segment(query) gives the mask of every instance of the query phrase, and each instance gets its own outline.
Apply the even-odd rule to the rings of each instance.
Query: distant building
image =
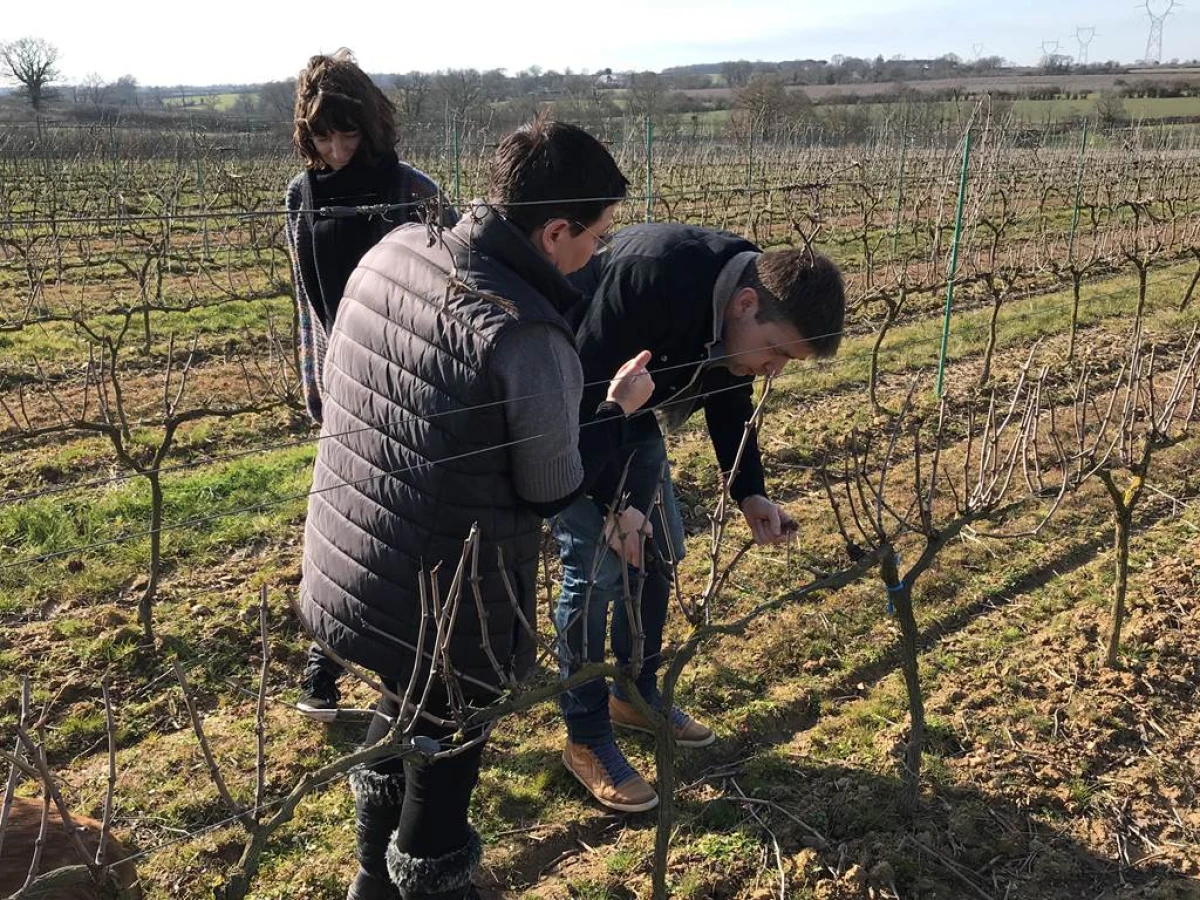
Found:
[[[594,78],[593,84],[596,88],[607,89],[625,88],[629,86],[629,73],[613,73],[609,71],[598,73]]]

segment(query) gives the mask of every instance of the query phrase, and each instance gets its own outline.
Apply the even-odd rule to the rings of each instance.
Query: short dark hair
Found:
[[[322,169],[325,165],[313,142],[313,135],[324,136],[333,131],[357,131],[361,134],[360,152],[366,159],[376,159],[396,144],[395,107],[357,64],[349,49],[341,48],[333,54],[312,56],[297,78],[295,92],[293,145],[308,169]]]
[[[843,277],[838,267],[825,256],[810,249],[788,249],[765,252],[747,267],[741,286],[753,287],[759,295],[757,321],[788,322],[808,343],[817,358],[835,356],[841,341],[845,318],[845,293]]]
[[[573,233],[580,233],[579,223],[586,225],[596,222],[607,208],[625,197],[628,182],[607,149],[594,137],[579,127],[539,115],[535,120],[511,133],[501,140],[494,157],[490,177],[490,203],[509,221],[527,235],[554,218],[571,220]]]

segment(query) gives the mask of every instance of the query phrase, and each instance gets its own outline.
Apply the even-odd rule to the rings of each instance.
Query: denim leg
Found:
[[[640,694],[653,705],[658,699],[657,672],[661,662],[662,638],[673,585],[673,565],[684,557],[684,530],[668,469],[663,469],[666,454],[662,439],[641,443],[631,464],[627,481],[635,486],[655,485],[663,475],[661,503],[651,514],[650,519],[654,529],[654,553],[647,561],[647,576],[642,588],[639,609],[644,640],[642,666],[634,679]],[[619,666],[630,667],[633,655],[633,630],[630,624],[622,590],[615,599],[611,637],[613,654]],[[636,593],[636,578],[631,570],[630,584],[632,593]],[[612,691],[619,697],[623,694],[615,684]]]
[[[642,663],[634,679],[637,688],[644,698],[653,703],[657,697],[657,674],[661,661],[662,638],[671,594],[671,576],[664,563],[656,563],[652,569],[648,568],[641,590],[639,609],[643,636]],[[634,652],[634,630],[631,626],[623,593],[614,609],[611,636],[612,651],[618,665],[628,670],[632,668]],[[631,603],[638,603],[637,574],[631,571],[630,580]],[[622,699],[626,699],[619,685],[613,683],[612,692]]]
[[[558,542],[563,569],[562,588],[555,608],[554,619],[558,637],[560,673],[565,679],[587,662],[604,662],[609,604],[622,597],[622,565],[617,556],[601,543],[605,518],[591,499],[580,497],[551,521],[551,530]],[[571,742],[593,746],[612,740],[612,730],[608,712],[608,687],[605,678],[597,678],[559,695],[560,703]]]

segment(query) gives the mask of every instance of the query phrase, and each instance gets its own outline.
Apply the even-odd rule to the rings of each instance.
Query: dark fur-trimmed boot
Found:
[[[471,875],[483,855],[479,835],[472,829],[468,843],[463,847],[439,857],[429,858],[414,857],[400,850],[393,841],[388,847],[387,856],[388,873],[399,892],[400,900],[476,900],[478,895],[471,882]]]
[[[356,854],[359,864],[359,870],[348,891],[347,900],[400,900],[401,895],[393,884],[388,872],[388,851],[392,834],[399,824],[405,784],[403,773],[383,774],[365,769],[353,771],[348,778],[355,797],[356,815]]]

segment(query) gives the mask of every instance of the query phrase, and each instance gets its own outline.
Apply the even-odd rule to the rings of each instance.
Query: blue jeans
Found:
[[[564,679],[588,662],[604,662],[610,606],[612,610],[611,649],[618,665],[628,669],[632,663],[634,638],[626,605],[622,561],[603,540],[604,514],[594,501],[584,495],[551,520],[551,530],[558,542],[563,570],[562,587],[553,616],[558,634],[560,673]],[[664,467],[666,451],[660,434],[627,446],[635,450],[624,486],[632,505],[645,512],[651,506],[661,475],[664,479],[661,505],[649,516],[654,528],[654,549],[647,542],[647,577],[641,591],[640,610],[644,640],[642,666],[634,678],[640,693],[650,704],[658,703],[657,673],[660,663],[663,630],[672,589],[672,564],[684,556],[684,532],[668,471]],[[609,687],[605,678],[597,678],[559,695],[570,741],[592,747],[613,740],[608,708]],[[637,574],[632,568],[629,573],[630,592],[636,597]]]

